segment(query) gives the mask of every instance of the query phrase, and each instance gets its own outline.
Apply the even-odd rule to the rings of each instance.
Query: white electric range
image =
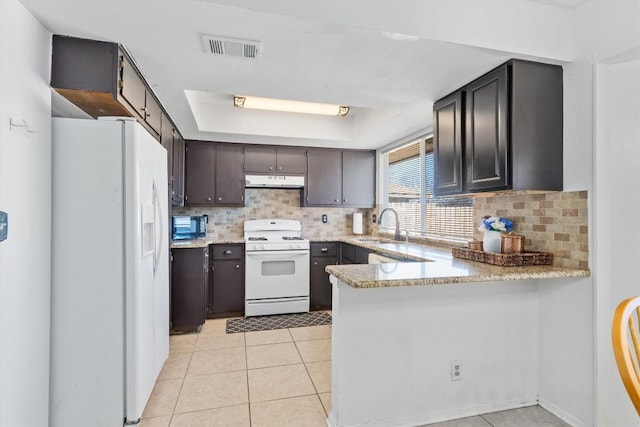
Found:
[[[295,220],[273,219],[248,220],[244,224],[245,252],[245,317],[254,316],[305,312],[309,312],[310,260],[309,241],[301,237],[301,223]]]

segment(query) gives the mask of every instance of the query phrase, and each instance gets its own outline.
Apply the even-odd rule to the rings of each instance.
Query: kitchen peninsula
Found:
[[[499,267],[452,258],[449,250],[420,245],[383,243],[370,247],[394,255],[422,255],[426,262],[328,266],[333,286],[332,373],[332,407],[328,422],[329,426],[382,426],[417,425],[501,410],[538,404],[538,325],[540,321],[537,295],[561,281],[590,276],[589,271],[555,266]]]

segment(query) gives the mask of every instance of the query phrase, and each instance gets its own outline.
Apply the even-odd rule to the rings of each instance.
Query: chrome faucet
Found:
[[[390,211],[394,213],[395,215],[396,222],[394,239],[399,241],[401,238],[399,219],[398,213],[392,208],[384,208],[380,213],[378,219],[378,224],[382,224],[382,221],[383,215],[386,211]]]

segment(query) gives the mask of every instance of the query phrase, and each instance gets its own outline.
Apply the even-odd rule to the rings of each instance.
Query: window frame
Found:
[[[433,137],[432,131],[408,137],[383,147],[378,150],[378,158],[379,172],[378,176],[379,200],[380,213],[384,209],[390,207],[389,198],[389,153],[417,142],[419,143],[419,176],[420,187],[419,191],[420,209],[420,229],[409,232],[412,237],[419,237],[431,240],[443,241],[449,243],[458,243],[465,242],[473,238],[473,230],[471,235],[467,236],[462,236],[434,234],[427,233],[427,225],[426,221],[427,217],[426,170],[426,142]],[[390,221],[390,216],[386,214],[380,227],[380,232],[386,234],[393,234],[395,227]],[[471,221],[473,221],[473,212],[471,216]],[[466,197],[471,198],[473,197],[468,195]]]

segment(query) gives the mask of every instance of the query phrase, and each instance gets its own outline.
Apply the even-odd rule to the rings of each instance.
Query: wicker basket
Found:
[[[454,257],[505,267],[539,265],[551,265],[553,261],[553,254],[540,252],[528,252],[509,254],[505,254],[493,253],[475,250],[464,247],[457,247],[452,249],[452,253]]]

